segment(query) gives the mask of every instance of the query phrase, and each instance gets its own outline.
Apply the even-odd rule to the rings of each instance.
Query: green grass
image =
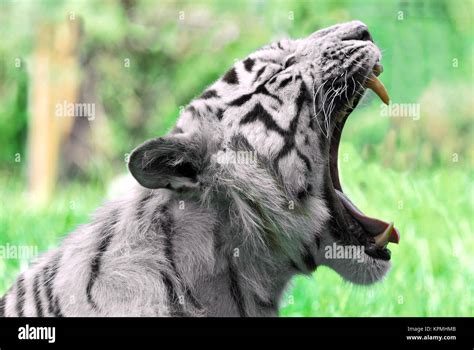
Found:
[[[56,193],[53,200],[46,206],[35,206],[17,181],[3,178],[3,183],[1,196],[3,204],[0,213],[0,246],[36,246],[39,253],[44,252],[59,245],[63,237],[81,223],[87,222],[91,213],[104,199],[104,191],[101,185],[87,185],[75,183],[69,185]],[[19,272],[28,267],[28,261],[16,259],[6,259],[0,258],[0,294],[6,291],[16,278]]]
[[[386,169],[375,163],[364,163],[350,144],[343,144],[341,152],[347,155],[341,166],[342,178],[346,191],[358,206],[368,214],[394,221],[401,233],[400,245],[392,245],[393,268],[383,282],[369,287],[355,286],[343,281],[335,272],[323,267],[310,277],[297,277],[284,297],[280,315],[285,316],[473,316],[474,270],[474,238],[472,232],[473,180],[468,171],[455,165],[428,172],[399,173]],[[71,184],[58,193],[50,205],[42,208],[33,207],[16,180],[3,189],[4,208],[0,213],[0,244],[37,245],[40,252],[57,245],[62,237],[79,224],[87,221],[90,213],[103,201],[105,191],[102,186]],[[28,262],[0,259],[0,294],[6,290],[20,270],[26,268]]]

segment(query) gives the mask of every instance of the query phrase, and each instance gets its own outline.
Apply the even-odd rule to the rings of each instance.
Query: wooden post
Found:
[[[70,103],[76,103],[79,86],[79,66],[77,50],[80,31],[80,22],[76,20],[67,20],[56,24],[47,23],[40,25],[37,36],[30,73],[31,77],[31,85],[28,133],[28,155],[29,191],[34,202],[45,203],[51,198],[57,180],[59,149],[62,139],[69,134],[74,120],[73,116],[57,115],[57,104]]]

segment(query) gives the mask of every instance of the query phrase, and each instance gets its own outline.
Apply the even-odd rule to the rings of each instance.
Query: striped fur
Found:
[[[324,194],[328,181],[325,133],[330,128],[333,106],[320,90],[343,77],[350,78],[353,68],[381,57],[376,45],[342,41],[365,25],[356,21],[320,30],[304,39],[280,41],[255,52],[238,62],[219,79],[188,105],[180,117],[173,132],[164,137],[148,141],[131,154],[129,169],[138,182],[125,196],[106,204],[97,211],[90,223],[81,226],[64,239],[60,247],[41,256],[36,263],[23,273],[0,301],[0,316],[277,316],[279,301],[286,285],[296,273],[310,274],[322,263],[332,267],[347,279],[361,283],[369,283],[380,279],[388,269],[387,263],[366,257],[366,263],[355,265],[353,261],[329,262],[323,258],[323,247],[337,241],[327,228],[331,220],[330,199]],[[221,162],[235,154],[256,155],[254,161]]]

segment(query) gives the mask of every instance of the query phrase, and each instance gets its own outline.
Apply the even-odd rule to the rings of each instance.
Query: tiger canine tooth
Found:
[[[388,105],[389,103],[389,98],[388,93],[381,81],[373,74],[372,73],[366,81],[365,86],[366,87],[374,91],[381,99],[384,103]]]
[[[375,243],[378,247],[382,247],[382,248],[386,246],[388,242],[394,227],[394,223],[392,222],[390,222],[390,223],[387,227],[384,232],[374,237],[375,239]]]

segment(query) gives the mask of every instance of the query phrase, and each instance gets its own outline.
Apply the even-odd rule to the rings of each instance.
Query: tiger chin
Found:
[[[303,39],[285,39],[260,49],[234,64],[225,74],[191,102],[181,114],[173,131],[166,136],[146,141],[130,154],[129,169],[137,183],[125,195],[106,204],[95,213],[91,221],[79,227],[65,238],[60,247],[41,256],[30,268],[23,272],[0,300],[0,316],[274,316],[278,314],[279,299],[292,277],[297,274],[311,274],[320,265],[328,266],[352,283],[369,284],[381,280],[390,268],[390,252],[386,247],[389,242],[398,243],[400,234],[393,224],[365,216],[344,193],[339,180],[337,159],[339,143],[344,123],[367,89],[371,89],[387,104],[389,95],[377,77],[382,72],[381,54],[363,22],[353,21],[317,31]]]

